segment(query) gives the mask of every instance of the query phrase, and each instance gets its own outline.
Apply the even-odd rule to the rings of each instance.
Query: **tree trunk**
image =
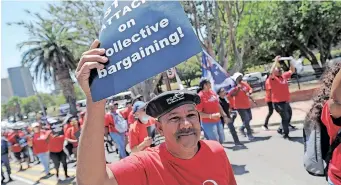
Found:
[[[151,93],[154,93],[156,86],[159,81],[160,77],[158,76],[156,77],[152,77],[146,80],[145,81],[135,85],[136,86],[131,87],[130,89],[133,93],[135,96],[139,94],[143,96],[145,101],[149,101],[151,99],[150,96]]]
[[[77,116],[76,97],[75,95],[74,84],[72,80],[68,69],[66,68],[59,68],[59,70],[55,70],[56,78],[56,80],[58,84],[62,91],[67,103],[69,104],[70,108],[70,114],[74,115],[72,116]]]
[[[302,53],[304,53],[307,58],[311,63],[313,69],[314,69],[316,77],[319,78],[321,75],[323,70],[319,64],[317,59],[313,52],[308,49],[304,44],[300,43],[297,39],[293,38],[292,40],[295,45],[299,48]]]

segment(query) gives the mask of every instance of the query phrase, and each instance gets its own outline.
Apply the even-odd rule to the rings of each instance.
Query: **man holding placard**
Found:
[[[196,109],[196,105],[200,103],[200,97],[193,93],[181,91],[173,91],[164,93],[153,99],[149,102],[146,108],[146,113],[150,116],[158,119],[157,128],[161,134],[165,136],[165,143],[146,151],[140,152],[134,155],[128,157],[116,163],[105,166],[105,156],[103,148],[104,143],[103,140],[104,131],[103,126],[106,100],[94,102],[91,96],[89,84],[90,69],[102,69],[104,64],[109,60],[105,57],[99,56],[105,53],[105,49],[96,49],[99,45],[99,41],[96,40],[92,45],[90,50],[85,52],[76,70],[77,79],[87,98],[87,112],[83,129],[80,141],[77,170],[77,181],[79,185],[88,184],[111,184],[207,184],[205,183],[235,185],[236,183],[231,166],[223,147],[217,141],[200,141],[200,116]],[[209,163],[204,161],[210,159]]]

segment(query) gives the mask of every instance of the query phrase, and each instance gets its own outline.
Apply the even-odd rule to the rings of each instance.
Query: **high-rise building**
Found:
[[[2,78],[1,81],[1,104],[6,103],[7,103],[8,100],[13,96],[13,92],[9,78]]]
[[[32,82],[32,78],[29,69],[26,67],[16,67],[12,68],[8,68],[8,72],[14,96],[25,97],[31,96],[34,95],[33,85]]]

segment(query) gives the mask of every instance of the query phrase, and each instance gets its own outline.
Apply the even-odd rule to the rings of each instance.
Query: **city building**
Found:
[[[8,100],[13,96],[13,92],[9,78],[2,78],[1,81],[1,104],[6,103],[7,103]]]
[[[32,78],[30,73],[29,68],[25,67],[16,67],[12,68],[8,68],[9,79],[10,81],[13,93],[13,96],[26,97],[34,95],[34,91],[32,82]]]

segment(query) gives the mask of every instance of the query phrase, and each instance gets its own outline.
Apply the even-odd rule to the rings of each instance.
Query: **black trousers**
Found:
[[[50,152],[50,157],[52,160],[54,164],[54,166],[56,170],[56,175],[59,176],[59,171],[60,163],[62,163],[65,175],[66,177],[67,175],[67,164],[66,159],[67,157],[63,150],[60,152]]]
[[[282,119],[281,127],[282,127],[285,136],[289,134],[289,125],[291,118],[292,113],[290,105],[286,102],[278,102],[273,104],[276,111],[277,112],[279,113]]]
[[[267,102],[268,108],[268,113],[265,120],[264,126],[268,126],[268,124],[269,120],[273,113],[274,107],[273,108],[273,103],[271,102]]]

